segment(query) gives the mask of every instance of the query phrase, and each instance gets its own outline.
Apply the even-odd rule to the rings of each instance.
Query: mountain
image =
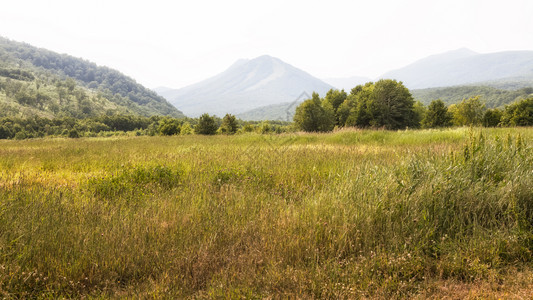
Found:
[[[367,77],[355,76],[347,78],[326,78],[322,80],[340,90],[344,89],[348,94],[351,90],[351,89],[359,85],[372,81],[372,79]]]
[[[332,86],[314,77],[307,73],[284,62],[277,58],[265,55],[249,60],[240,59],[223,72],[211,78],[181,89],[173,90],[158,89],[159,93],[187,115],[195,117],[205,113],[223,116],[227,113],[237,114],[263,106],[295,101],[304,92],[310,95],[314,92],[325,94]]]
[[[441,54],[433,55],[415,62],[403,68],[388,72],[382,75],[381,78],[389,78],[402,81],[409,89],[419,89],[435,87],[441,87],[479,83],[488,81],[495,82],[503,81],[512,82],[516,80],[525,81],[533,83],[533,51],[512,51],[484,54],[479,54],[468,49],[463,48]]]
[[[16,42],[0,37],[0,117],[11,116],[27,117],[31,116],[56,117],[70,117],[81,118],[109,114],[124,114],[145,116],[162,115],[177,117],[185,116],[161,96],[137,83],[131,78],[117,71],[107,67],[102,67],[88,61],[65,54],[60,54],[23,43]]]

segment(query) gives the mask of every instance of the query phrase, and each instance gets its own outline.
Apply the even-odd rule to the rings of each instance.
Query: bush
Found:
[[[75,129],[71,129],[68,133],[68,137],[71,138],[79,138],[80,136],[77,130]]]
[[[180,132],[180,125],[178,120],[176,119],[164,118],[166,119],[161,120],[159,127],[159,131],[160,135],[168,135],[166,136],[174,135],[178,135]]]
[[[15,136],[13,137],[17,140],[22,140],[27,138],[28,137],[25,131],[18,131],[20,132],[16,132]]]
[[[181,135],[189,135],[193,133],[193,129],[190,124],[189,122],[184,122],[186,123],[182,124],[180,131]]]

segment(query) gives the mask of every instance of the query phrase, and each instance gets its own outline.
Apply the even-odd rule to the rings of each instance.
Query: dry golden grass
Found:
[[[532,290],[533,212],[533,129],[472,130],[460,129],[388,132],[380,131],[344,130],[329,134],[266,135],[92,138],[82,139],[49,139],[0,142],[0,296],[8,298],[114,297],[135,298],[502,298],[530,299]]]

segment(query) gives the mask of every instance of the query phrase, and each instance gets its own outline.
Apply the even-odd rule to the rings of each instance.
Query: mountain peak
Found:
[[[269,55],[265,54],[266,55],[262,55],[255,58],[254,60],[268,60],[277,59]]]
[[[268,55],[263,55],[261,56],[260,56],[250,60],[249,62],[252,64],[265,65],[272,65],[276,64],[281,65],[289,65],[278,58]]]
[[[333,87],[328,84],[299,69],[292,66],[275,57],[268,55],[264,55],[248,60],[240,59],[224,72],[201,82],[178,90],[165,91],[161,94],[177,107],[182,108],[187,115],[196,116],[206,112],[222,116],[226,113],[235,114],[262,106],[294,101],[303,91],[309,94],[315,91],[324,94]]]

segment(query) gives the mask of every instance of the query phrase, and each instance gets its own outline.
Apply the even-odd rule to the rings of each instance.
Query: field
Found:
[[[444,298],[532,298],[533,291],[533,129],[457,129],[391,132],[381,131],[344,130],[326,134],[240,135],[232,136],[124,137],[74,139],[45,139],[0,141],[0,298],[78,298],[82,297],[203,298]]]

